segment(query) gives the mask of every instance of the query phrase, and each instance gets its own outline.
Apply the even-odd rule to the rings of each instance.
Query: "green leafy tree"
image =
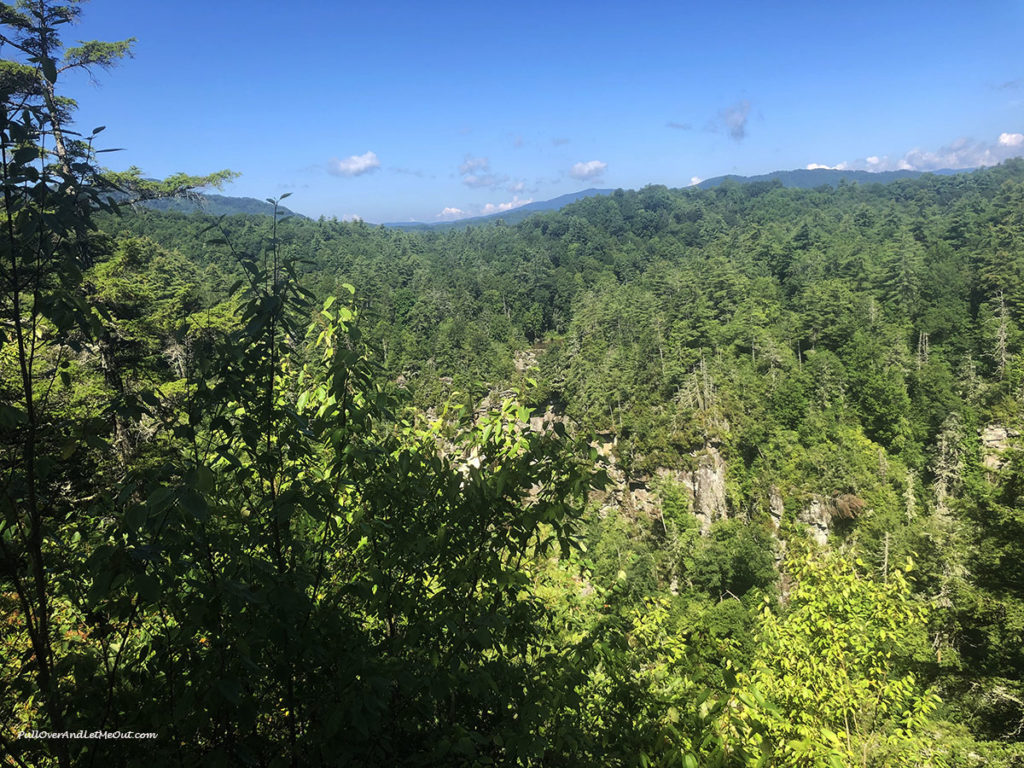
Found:
[[[795,580],[784,612],[765,606],[760,631],[760,646],[750,671],[738,676],[739,685],[720,716],[725,748],[743,765],[832,766],[945,765],[944,751],[927,736],[927,729],[940,700],[922,686],[909,663],[925,645],[925,607],[913,598],[907,577],[913,563],[890,568],[881,581],[865,574],[863,564],[835,551],[826,555],[796,555],[789,560],[789,575]]]

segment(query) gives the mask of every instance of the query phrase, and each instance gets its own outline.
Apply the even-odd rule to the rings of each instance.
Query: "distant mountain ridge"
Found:
[[[754,183],[777,180],[781,182],[785,187],[811,189],[820,186],[837,186],[840,182],[869,184],[874,183],[884,184],[903,179],[916,178],[929,173],[940,175],[952,175],[971,172],[976,169],[945,169],[930,171],[901,170],[874,172],[860,170],[820,169],[799,169],[773,172],[754,176],[725,175],[706,179],[696,184],[696,188],[705,189],[714,188],[726,182],[745,183]]]
[[[229,215],[273,215],[274,207],[268,202],[249,197],[235,197],[216,194],[200,194],[198,200],[183,198],[169,198],[145,201],[139,204],[149,209],[167,212],[192,213],[201,213],[214,216]],[[287,216],[302,216],[279,204],[278,213]]]
[[[404,229],[431,229],[442,230],[489,223],[500,220],[508,224],[518,223],[534,213],[556,210],[586,197],[611,194],[616,190],[592,188],[567,194],[549,200],[533,202],[511,209],[491,214],[441,222],[396,222],[384,223],[380,226]]]
[[[795,169],[752,176],[726,175],[706,179],[692,186],[698,189],[711,189],[726,183],[746,184],[778,180],[784,187],[810,189],[821,186],[838,186],[840,182],[864,184],[880,183],[885,184],[903,179],[914,178],[930,173],[941,175],[952,175],[971,172],[976,169],[944,169],[932,171],[897,170],[893,171],[873,172],[858,170],[820,169]],[[612,194],[616,190],[591,188],[544,201],[533,202],[507,211],[443,222],[394,222],[380,224],[385,227],[418,230],[445,230],[492,223],[501,220],[507,224],[519,223],[534,213],[556,210],[586,197]]]
[[[904,179],[915,178],[930,173],[941,175],[952,175],[971,172],[976,169],[944,169],[926,172],[909,170],[874,172],[859,170],[815,169],[795,169],[750,176],[743,176],[731,174],[706,179],[692,186],[698,189],[712,189],[726,183],[743,184],[778,181],[785,187],[810,189],[821,186],[838,186],[841,182],[864,184],[880,183],[885,184]],[[411,230],[443,230],[490,224],[500,220],[507,224],[516,224],[536,213],[558,210],[583,198],[613,194],[614,189],[589,188],[547,200],[528,203],[516,208],[491,214],[441,222],[387,222],[379,225],[391,228]],[[209,215],[273,215],[273,206],[266,201],[248,197],[236,197],[214,194],[202,194],[199,201],[179,198],[145,201],[142,205],[153,210],[186,213],[203,213]],[[282,215],[307,218],[280,205],[278,210]]]

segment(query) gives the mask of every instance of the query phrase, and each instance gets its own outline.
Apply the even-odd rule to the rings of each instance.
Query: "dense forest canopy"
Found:
[[[585,199],[517,222],[422,232],[285,216],[274,199],[271,215],[207,216],[131,205],[223,181],[229,173],[151,181],[98,168],[96,137],[77,137],[67,128],[73,108],[55,88],[67,66],[114,64],[130,42],[62,49],[59,34],[78,6],[41,3],[0,4],[5,50],[1,136],[4,215],[0,254],[0,751],[12,766],[168,765],[879,766],[1012,766],[1024,763],[1024,450],[1024,160],[959,174],[789,190],[776,181],[682,189],[653,186]],[[143,734],[143,738],[56,738],[45,734],[83,731]]]

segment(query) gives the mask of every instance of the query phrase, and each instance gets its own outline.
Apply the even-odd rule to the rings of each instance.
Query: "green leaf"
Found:
[[[47,81],[48,81],[52,84],[56,82],[58,74],[55,62],[51,59],[44,57],[40,63],[43,74]]]
[[[234,678],[218,680],[215,685],[218,691],[224,698],[229,703],[237,707],[240,702],[240,696],[241,686],[238,680]]]
[[[0,426],[7,428],[13,427],[19,424],[27,422],[27,415],[25,411],[20,408],[4,404],[0,404]]]
[[[180,499],[180,503],[183,510],[197,519],[204,520],[209,517],[209,509],[205,498],[199,493],[192,489],[185,489],[181,494]]]
[[[214,489],[216,479],[213,471],[204,465],[200,465],[195,468],[195,488],[203,493],[211,493]]]
[[[147,573],[136,574],[132,581],[134,591],[145,601],[151,603],[157,603],[161,599],[162,591],[159,583],[154,577]]]
[[[154,490],[147,499],[147,506],[157,512],[162,511],[167,504],[174,496],[174,489],[166,486],[161,486]]]

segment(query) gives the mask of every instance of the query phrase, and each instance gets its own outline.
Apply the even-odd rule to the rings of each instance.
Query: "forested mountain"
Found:
[[[28,58],[5,64],[1,137],[4,221],[0,242],[0,749],[11,766],[417,766],[1018,766],[1024,761],[1024,445],[1024,160],[963,174],[802,189],[771,181],[674,190],[658,186],[587,197],[516,223],[423,232],[282,215],[211,216],[113,204],[215,184],[226,174],[152,182],[99,170],[91,141],[69,139],[53,93],[66,6],[40,4],[41,16],[4,11],[4,28]],[[128,41],[74,48],[59,67],[108,63],[128,51]],[[129,732],[142,738],[89,738],[91,732]]]
[[[869,172],[870,171],[830,168],[809,168],[784,171],[777,171],[765,174],[750,176],[727,175],[710,178],[697,183],[697,187],[704,189],[716,187],[726,182],[747,183],[778,181],[784,186],[811,189],[822,185],[837,186],[841,183],[854,183],[865,184],[880,183],[884,184],[897,180],[921,177],[926,172],[911,170],[904,170]],[[954,175],[967,172],[963,169],[942,169],[928,172],[938,175]]]
[[[302,281],[320,296],[338,295],[342,281],[355,285],[362,338],[372,349],[387,389],[409,393],[423,409],[519,387],[533,413],[565,422],[577,434],[593,433],[613,483],[591,499],[595,511],[584,518],[587,579],[618,595],[608,606],[614,613],[665,600],[665,631],[689,641],[687,674],[719,686],[728,663],[744,669],[754,659],[762,602],[780,599],[779,562],[807,539],[858,563],[845,578],[881,578],[913,562],[905,596],[924,616],[900,668],[943,696],[944,739],[1016,739],[1021,662],[1010,617],[1022,608],[1015,568],[1018,450],[1021,411],[1020,332],[1024,163],[1017,161],[967,175],[929,176],[880,185],[788,190],[777,182],[679,190],[657,187],[590,198],[516,225],[416,234],[357,223],[280,221],[276,238],[301,264]],[[111,235],[184,257],[205,273],[204,286],[225,286],[239,270],[223,246],[207,246],[209,219],[146,212],[101,220]],[[220,221],[224,239],[242,252],[258,252],[268,224],[238,216]]]
[[[753,176],[728,175],[714,177],[698,182],[695,186],[701,189],[710,189],[726,183],[751,184],[766,182],[776,182],[785,187],[811,189],[821,186],[837,186],[842,183],[885,184],[902,179],[916,178],[924,174],[920,171],[904,170],[875,172],[818,168],[779,171]],[[497,222],[508,224],[517,224],[536,212],[555,211],[584,198],[612,194],[615,190],[591,188],[544,201],[532,202],[507,211],[451,221],[433,222],[405,222],[385,223],[384,226],[402,229],[435,229],[444,230]],[[187,210],[168,200],[155,207],[162,209]],[[968,172],[963,170],[939,170],[931,172],[940,175],[952,175]],[[208,210],[209,214],[226,213],[248,213],[253,211],[237,210]],[[208,198],[219,198],[215,195],[204,195]]]
[[[154,210],[187,213],[201,213],[212,216],[233,215],[274,215],[275,206],[265,200],[258,200],[253,198],[228,196],[209,193],[198,193],[187,198],[180,197],[145,200],[140,205]],[[285,216],[299,215],[282,206],[278,206],[278,214]]]

